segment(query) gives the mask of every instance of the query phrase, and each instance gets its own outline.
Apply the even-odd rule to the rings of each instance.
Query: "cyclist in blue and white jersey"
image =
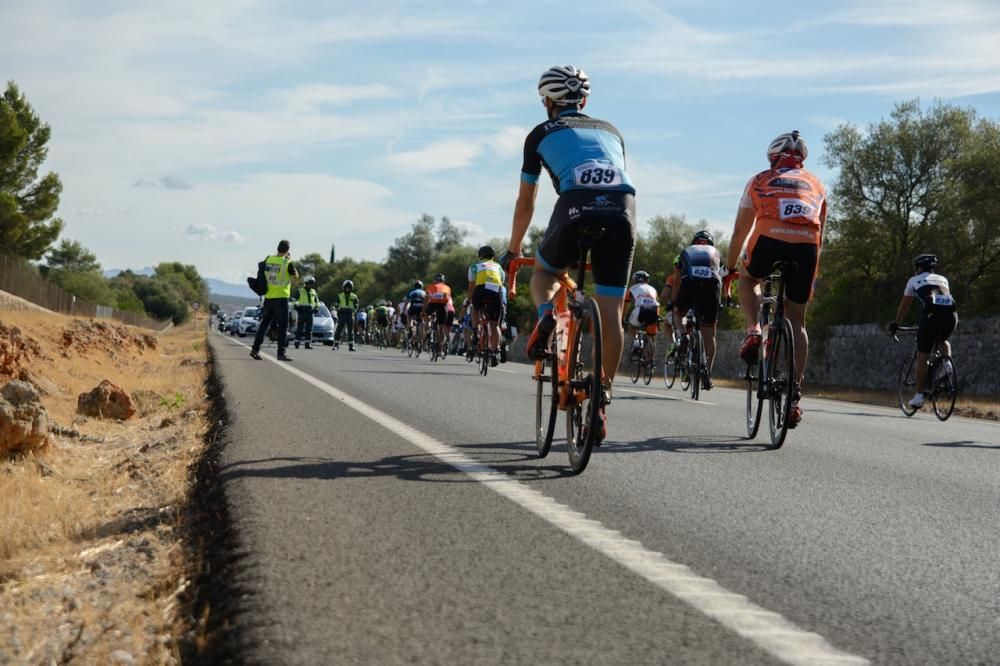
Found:
[[[603,331],[603,381],[605,388],[597,426],[598,442],[606,436],[605,406],[611,399],[610,387],[616,373],[625,336],[619,325],[635,247],[635,190],[626,170],[624,140],[613,124],[582,114],[592,87],[584,70],[568,65],[553,67],[542,74],[537,87],[549,118],[534,128],[526,138],[520,186],[514,213],[509,247],[500,264],[506,269],[511,259],[520,255],[521,243],[531,223],[542,169],[546,169],[559,196],[543,240],[537,249],[535,270],[531,282],[532,298],[537,308],[538,322],[528,342],[528,355],[543,355],[556,324],[553,315],[553,299],[559,287],[558,279],[578,258],[578,222],[597,221],[605,225],[606,233],[591,250],[591,261],[596,297],[603,322],[608,322]]]
[[[426,296],[422,281],[416,280],[413,287],[408,293],[404,301],[407,320],[407,338],[412,337],[412,332],[414,327],[418,326],[422,318]],[[418,342],[422,343],[422,339]]]
[[[915,274],[907,281],[895,320],[887,326],[891,334],[898,330],[898,323],[904,319],[914,298],[921,303],[922,312],[918,327],[915,387],[916,393],[909,403],[911,407],[919,408],[923,406],[927,371],[927,361],[935,344],[941,344],[941,353],[948,358],[951,354],[951,346],[948,339],[958,323],[957,306],[952,296],[947,278],[935,272],[938,261],[937,256],[932,254],[921,254],[914,259]]]
[[[683,318],[690,309],[695,308],[700,325],[708,369],[702,384],[703,390],[711,390],[713,386],[711,376],[716,350],[716,328],[720,307],[722,278],[725,277],[720,253],[714,246],[714,236],[705,229],[695,234],[690,245],[680,255],[680,264],[677,270],[678,286],[674,300],[674,318],[676,322],[683,322]],[[682,332],[682,341],[681,348],[686,348],[686,333]]]

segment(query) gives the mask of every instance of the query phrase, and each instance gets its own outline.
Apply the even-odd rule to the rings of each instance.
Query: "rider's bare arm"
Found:
[[[740,207],[736,217],[733,234],[729,245],[726,262],[726,266],[731,269],[737,267],[740,253],[752,227],[756,216],[754,209],[744,207]]]
[[[913,297],[904,295],[902,298],[897,311],[895,321],[900,324],[902,323],[908,311],[913,300]]]
[[[528,183],[521,180],[513,218],[512,231],[508,248],[511,252],[520,253],[521,245],[532,220],[538,189],[537,183]]]

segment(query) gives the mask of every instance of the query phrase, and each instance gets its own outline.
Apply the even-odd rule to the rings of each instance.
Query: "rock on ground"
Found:
[[[89,392],[78,395],[77,413],[93,417],[126,420],[135,415],[136,408],[129,394],[120,387],[108,380],[103,380],[99,385]]]
[[[0,391],[0,453],[10,454],[16,452],[26,453],[39,450],[47,446],[50,440],[51,424],[47,412],[41,403],[38,391],[30,383],[16,380],[7,383]]]

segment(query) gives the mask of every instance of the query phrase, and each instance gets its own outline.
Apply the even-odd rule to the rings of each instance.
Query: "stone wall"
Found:
[[[51,311],[5,291],[0,290],[0,310],[27,310],[50,313]]]
[[[873,324],[832,327],[822,345],[813,345],[807,369],[807,382],[872,389],[896,389],[899,366],[915,349],[914,334],[901,334],[897,344],[885,330]],[[1000,317],[962,321],[950,339],[961,391],[970,394],[1000,394]],[[743,378],[745,366],[738,357],[738,350],[744,336],[740,331],[718,331],[718,351],[713,375],[717,377]],[[523,350],[528,335],[521,335],[512,346],[512,360],[526,361]],[[657,337],[657,378],[662,374],[662,363],[666,350],[666,339],[662,334]],[[621,367],[623,373],[628,371],[628,340]]]

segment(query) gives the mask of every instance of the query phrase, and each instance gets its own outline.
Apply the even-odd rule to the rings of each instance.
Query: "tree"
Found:
[[[440,223],[438,225],[438,231],[437,240],[434,248],[436,253],[444,252],[454,247],[460,247],[469,233],[465,230],[461,229],[453,224],[447,216],[442,216]]]
[[[887,120],[870,125],[865,133],[852,125],[843,125],[825,137],[827,152],[824,162],[839,171],[831,191],[826,246],[823,252],[814,318],[823,324],[889,321],[893,316],[906,278],[912,274],[912,257],[929,251],[939,255],[942,272],[950,275],[957,302],[979,304],[978,315],[997,308],[996,291],[985,288],[1000,267],[1000,237],[996,232],[998,217],[994,204],[1000,196],[1000,130],[995,122],[977,119],[975,110],[937,103],[923,110],[917,100],[897,104]]]
[[[52,171],[39,179],[39,170],[47,155],[47,144],[50,137],[50,127],[43,123],[14,83],[10,81],[0,101],[0,247],[14,254],[30,259],[39,259],[63,229],[62,220],[53,217],[58,206],[62,185],[57,174]]]
[[[176,290],[185,300],[188,305],[195,302],[208,303],[208,290],[206,284],[199,274],[195,266],[183,264],[179,262],[163,262],[155,267],[155,279],[172,284]]]
[[[77,241],[63,239],[57,247],[49,250],[46,260],[47,268],[51,271],[65,271],[78,273],[91,272],[101,272],[101,266],[97,259],[96,255]]]
[[[389,249],[387,258],[380,272],[380,282],[388,284],[394,283],[399,280],[411,281],[415,279],[426,279],[430,264],[434,256],[436,245],[434,235],[435,219],[425,213],[412,227],[409,233],[396,239]]]

